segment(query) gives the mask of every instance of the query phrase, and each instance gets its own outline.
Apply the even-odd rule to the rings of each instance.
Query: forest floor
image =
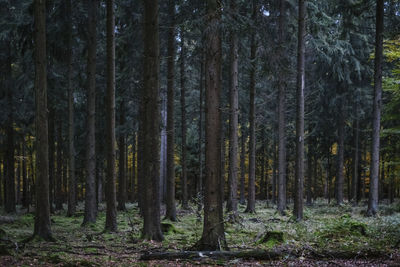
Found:
[[[304,207],[304,221],[297,223],[289,211],[286,216],[279,215],[273,206],[264,201],[257,201],[256,214],[243,214],[245,206],[239,204],[239,215],[232,223],[230,214],[225,215],[225,227],[227,243],[231,251],[253,250],[284,251],[279,260],[217,259],[205,257],[169,260],[143,261],[138,258],[146,253],[165,252],[175,252],[188,249],[201,237],[202,221],[198,219],[197,208],[193,205],[190,210],[183,210],[178,206],[178,222],[173,223],[173,227],[166,227],[165,240],[159,243],[139,239],[143,222],[138,213],[137,204],[127,204],[127,212],[118,212],[118,233],[103,233],[105,218],[104,206],[100,207],[97,223],[85,227],[81,226],[83,218],[83,202],[79,206],[75,217],[66,217],[65,210],[52,215],[52,229],[56,242],[46,242],[36,239],[25,244],[22,242],[33,233],[34,215],[21,210],[14,216],[0,214],[0,266],[163,266],[198,265],[202,266],[213,265],[240,266],[277,266],[400,266],[400,203],[380,206],[379,216],[373,217],[365,217],[365,206],[353,207],[348,204],[340,206],[328,205],[325,200],[319,200],[311,207]],[[163,221],[165,227],[171,222]]]

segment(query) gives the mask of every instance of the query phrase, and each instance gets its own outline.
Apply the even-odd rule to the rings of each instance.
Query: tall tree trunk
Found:
[[[88,48],[87,63],[87,108],[86,112],[87,114],[86,137],[86,173],[85,196],[85,207],[83,224],[96,222],[97,209],[96,202],[96,139],[95,131],[96,109],[96,58],[97,30],[96,32],[97,16],[98,0],[90,0],[87,2],[88,8],[88,35],[87,44]]]
[[[272,201],[275,205],[277,202],[277,179],[278,159],[276,133],[274,134],[273,153],[273,168],[272,187]]]
[[[255,213],[255,166],[256,142],[255,127],[256,129],[255,120],[255,95],[256,87],[255,89],[256,77],[256,50],[257,46],[256,41],[255,32],[251,32],[251,49],[250,60],[251,64],[250,75],[250,96],[249,129],[250,133],[249,150],[249,174],[248,191],[247,206],[245,212],[251,213]],[[256,0],[252,0],[253,5],[252,18],[254,24],[256,20],[257,4]]]
[[[131,194],[131,198],[132,202],[136,200],[136,196],[137,196],[136,192],[137,186],[136,181],[137,177],[136,172],[136,155],[137,149],[136,151],[137,145],[136,139],[137,135],[135,130],[133,134],[132,153],[132,175]]]
[[[62,150],[63,150],[62,129],[62,120],[60,117],[58,120],[57,141],[57,168],[56,172],[55,191],[55,210],[62,210],[63,208],[62,187],[62,183],[65,178],[64,176],[63,178],[63,155]]]
[[[202,207],[203,185],[203,146],[202,148],[203,142],[203,94],[204,78],[203,80],[204,74],[204,57],[203,53],[201,54],[200,67],[199,92],[199,147],[199,152],[198,156],[199,164],[199,175],[198,180],[196,186],[197,186],[198,202],[198,211],[200,212]]]
[[[7,46],[7,58],[5,67],[5,71],[7,79],[6,84],[7,92],[6,97],[8,113],[7,115],[6,130],[6,138],[7,142],[5,160],[6,158],[6,173],[4,190],[5,194],[5,203],[4,207],[6,213],[12,213],[16,211],[15,172],[15,156],[14,131],[13,124],[14,120],[13,107],[13,100],[12,75],[12,71],[11,67],[12,63],[11,52],[11,41],[8,41]]]
[[[24,208],[28,208],[29,204],[28,197],[28,180],[27,173],[26,154],[26,149],[25,136],[23,136],[22,139],[22,205]],[[0,196],[1,194],[1,187],[0,189]],[[1,183],[1,178],[0,180],[0,185]],[[1,203],[1,199],[0,201]]]
[[[223,247],[226,247],[223,218],[222,198],[220,190],[221,184],[221,156],[220,149],[221,145],[220,134],[221,127],[220,114],[221,76],[221,51],[221,34],[218,26],[221,21],[221,2],[216,0],[207,0],[207,21],[206,40],[206,115],[206,152],[206,162],[205,160],[206,168],[204,195],[205,193],[204,204],[204,223],[202,236],[195,246],[198,250],[219,250]]]
[[[54,194],[53,196],[55,173],[55,112],[53,108],[50,108],[48,122],[48,132],[49,152],[48,150],[49,156],[49,194],[50,212],[54,214],[54,205],[53,207],[54,199]]]
[[[343,196],[344,174],[344,152],[345,126],[344,109],[345,105],[344,103],[345,99],[343,94],[341,94],[340,97],[340,108],[338,116],[338,142],[337,161],[336,186],[335,190],[336,194],[335,193],[337,205],[338,204],[339,205],[343,204]]]
[[[286,97],[285,84],[284,79],[283,66],[281,66],[278,71],[279,78],[278,85],[279,89],[278,96],[278,203],[277,208],[280,214],[284,214],[286,207],[286,137],[285,128],[286,124],[285,120],[286,104]],[[285,38],[284,39],[285,16],[286,10],[285,5],[287,0],[280,0],[279,14],[278,25],[278,31],[280,48],[279,55],[283,56],[283,50]]]
[[[175,136],[174,117],[174,86],[175,64],[175,0],[169,0],[169,12],[171,20],[170,25],[168,32],[168,57],[167,62],[168,68],[167,81],[167,183],[166,206],[166,218],[176,222],[175,190],[175,177],[174,150],[175,146],[174,141]]]
[[[146,239],[159,241],[163,240],[163,235],[161,231],[160,217],[159,170],[159,156],[160,144],[159,137],[160,133],[159,128],[160,123],[159,94],[159,55],[160,51],[159,46],[159,25],[158,21],[159,5],[158,0],[145,0],[144,3],[144,65],[143,70],[144,85],[143,98],[144,102],[143,123],[143,168],[144,204],[144,218],[143,237]]]
[[[105,229],[112,232],[117,230],[117,223],[116,219],[117,215],[116,208],[116,187],[115,180],[116,182],[115,160],[116,156],[115,145],[116,141],[115,132],[115,21],[114,0],[107,0],[106,4],[107,14],[107,25],[106,30],[107,34],[107,79],[106,102],[106,130],[107,134],[106,147],[106,157],[107,161],[106,178],[106,220]]]
[[[4,205],[3,204],[3,184],[4,186],[3,181],[5,175],[4,171],[4,167],[5,163],[2,156],[0,156],[0,206]]]
[[[185,29],[181,28],[181,43],[180,66],[180,72],[181,92],[181,96],[180,100],[181,106],[181,133],[182,137],[181,152],[182,182],[182,207],[186,210],[188,207],[188,197],[187,180],[186,153],[187,155],[186,140],[186,107],[185,96],[186,88],[185,67],[185,63],[186,51],[184,41],[184,30]]]
[[[230,128],[229,135],[229,164],[228,187],[228,191],[227,210],[236,213],[237,211],[237,189],[238,157],[238,111],[239,107],[238,102],[238,36],[235,30],[232,30],[231,35],[230,58],[231,56],[230,69],[230,115],[229,124]],[[231,0],[231,11],[234,17],[236,15],[237,9],[237,5],[235,0]]]
[[[35,0],[34,5],[35,35],[35,94],[35,100],[36,112],[35,116],[36,148],[36,172],[37,176],[36,183],[36,211],[34,229],[34,234],[46,240],[52,240],[51,226],[50,221],[49,188],[49,175],[48,152],[48,131],[47,96],[47,81],[46,64],[47,64],[46,49],[46,1]]]
[[[316,167],[313,163],[313,157],[312,152],[311,143],[310,141],[308,147],[307,166],[307,179],[306,200],[306,204],[307,206],[311,206],[312,204],[312,180],[313,172]]]
[[[303,194],[304,172],[304,100],[305,78],[305,36],[306,32],[305,17],[306,11],[305,0],[299,0],[298,5],[299,5],[298,12],[298,34],[297,69],[297,89],[296,96],[297,100],[296,111],[296,156],[295,179],[295,188],[294,192],[295,196],[294,205],[294,215],[296,216],[296,220],[299,221],[303,219]]]
[[[371,160],[371,166],[369,198],[367,214],[371,216],[376,214],[378,210],[378,181],[379,161],[380,139],[380,127],[382,103],[382,74],[383,50],[384,8],[384,0],[377,0],[376,13],[376,31],[375,52],[374,87],[373,110],[373,122],[372,137]]]
[[[125,133],[121,132],[123,133],[119,133],[119,167],[119,171],[118,192],[118,205],[117,209],[121,211],[125,211],[126,209],[125,203],[126,201],[126,180],[125,159]],[[122,100],[120,106],[120,120],[119,118],[120,127],[123,132],[123,128],[125,123],[125,113],[124,100]]]
[[[69,165],[68,172],[68,205],[67,216],[73,216],[76,211],[76,190],[75,167],[75,160],[74,137],[74,102],[72,82],[72,21],[71,0],[66,0],[66,4],[67,36],[67,69],[68,67],[67,76],[68,104],[68,161]]]
[[[17,147],[16,155],[17,163],[16,180],[16,203],[17,205],[21,204],[21,198],[20,193],[21,187],[20,189],[21,181],[21,161],[20,156],[21,158],[21,153],[20,144],[18,144]],[[51,193],[51,190],[50,191]]]
[[[359,120],[357,116],[354,121],[353,128],[354,145],[353,162],[353,171],[351,187],[352,193],[352,201],[354,206],[357,205],[357,196],[359,184],[358,185],[359,161]],[[355,114],[358,114],[358,103],[356,103]]]
[[[244,133],[244,129],[242,127],[241,134],[241,147],[240,166],[240,197],[239,201],[241,205],[244,205],[246,203],[245,198],[245,178],[246,168],[245,164],[246,150],[245,142],[246,138]]]

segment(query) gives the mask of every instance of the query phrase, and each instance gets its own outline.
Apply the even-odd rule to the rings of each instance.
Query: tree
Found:
[[[282,63],[281,62],[278,68],[278,203],[277,208],[280,213],[283,214],[285,213],[286,205],[286,137],[285,128],[286,124],[285,120],[286,106],[286,95],[284,76]],[[284,37],[285,15],[286,10],[285,6],[286,4],[286,0],[280,0],[279,5],[278,32],[279,46],[279,57],[283,57]]]
[[[116,187],[115,182],[116,178],[115,169],[115,160],[116,156],[115,147],[116,142],[115,137],[115,21],[114,0],[107,0],[106,4],[107,14],[107,24],[106,28],[107,40],[107,78],[106,101],[106,130],[107,134],[106,147],[106,160],[107,164],[106,175],[106,218],[105,229],[112,232],[117,231],[116,210]]]
[[[305,27],[305,15],[306,9],[305,4],[305,0],[298,0],[298,34],[297,69],[297,91],[296,96],[297,100],[296,111],[296,158],[295,181],[295,188],[294,213],[298,222],[303,219],[303,194],[304,172],[304,99],[305,77]]]
[[[12,69],[11,46],[11,42],[12,41],[8,40],[6,45],[7,51],[7,57],[5,67],[5,74],[8,78],[6,84],[7,92],[6,90],[7,104],[7,119],[6,126],[7,148],[5,157],[6,159],[6,173],[4,190],[5,194],[4,202],[4,206],[6,213],[11,213],[16,211],[15,192],[15,158],[14,130],[13,126],[14,122],[13,105],[13,90],[11,81],[12,77]]]
[[[188,207],[188,200],[187,177],[187,164],[186,159],[187,155],[186,136],[186,108],[185,95],[186,89],[185,66],[185,59],[186,55],[185,42],[184,29],[182,26],[181,31],[181,45],[180,64],[180,68],[181,96],[180,100],[181,106],[181,133],[182,137],[181,148],[181,160],[182,174],[181,178],[182,184],[182,207],[187,210]]]
[[[159,169],[160,144],[159,137],[160,132],[159,83],[159,52],[158,10],[159,12],[158,0],[144,0],[144,26],[143,30],[144,44],[144,54],[143,79],[144,83],[143,90],[143,146],[143,163],[142,161],[144,200],[143,213],[144,217],[143,236],[146,239],[158,241],[163,241],[163,236],[160,221],[160,201],[159,186],[160,182]]]
[[[373,117],[372,140],[371,163],[371,168],[369,198],[367,215],[374,216],[378,210],[378,187],[379,165],[380,136],[381,111],[382,107],[382,75],[383,53],[383,40],[384,18],[384,0],[376,0],[376,26],[375,53],[374,86],[373,109]]]
[[[204,185],[204,220],[202,238],[193,246],[200,250],[219,250],[226,247],[223,218],[222,197],[220,190],[221,176],[220,129],[221,131],[220,110],[221,74],[221,38],[219,26],[221,19],[221,2],[216,0],[207,0],[207,11],[206,46],[206,67],[205,71],[206,77],[206,119],[205,123],[206,137],[205,165],[206,171]]]
[[[174,94],[175,52],[175,0],[169,0],[170,26],[168,32],[168,51],[167,66],[168,64],[167,85],[167,182],[166,205],[166,218],[176,222],[175,192],[175,176],[174,153],[174,135]]]
[[[237,212],[237,189],[238,157],[238,37],[236,31],[233,29],[230,34],[231,39],[230,50],[230,75],[231,79],[230,84],[230,112],[229,127],[230,125],[229,134],[229,165],[228,186],[228,190],[227,211]],[[237,10],[237,5],[235,0],[231,1],[231,10],[232,14],[236,14]]]
[[[76,211],[76,190],[75,167],[75,159],[74,136],[74,101],[72,81],[72,43],[72,19],[71,4],[71,0],[67,0],[65,3],[66,5],[67,41],[67,49],[66,53],[67,65],[67,80],[68,102],[68,161],[69,165],[68,172],[68,205],[67,216],[73,216]]]
[[[34,5],[35,33],[34,37],[35,43],[35,91],[36,95],[35,99],[36,111],[35,123],[36,141],[36,170],[37,174],[36,185],[36,211],[34,227],[34,234],[46,240],[53,240],[52,236],[50,220],[49,191],[49,173],[48,150],[48,125],[47,102],[47,75],[46,71],[47,67],[46,46],[46,1],[35,0]]]
[[[123,127],[125,126],[125,110],[124,99],[122,99],[120,105],[120,115],[119,122],[121,129],[120,128],[119,139],[119,170],[118,193],[118,210],[125,211],[126,209],[125,203],[126,201],[126,173],[125,166],[126,162],[125,157],[125,136]]]
[[[255,116],[255,103],[256,69],[256,46],[255,31],[253,31],[251,37],[251,49],[250,59],[251,63],[250,76],[250,106],[249,121],[250,125],[249,132],[250,130],[249,153],[249,176],[248,193],[248,197],[247,206],[245,212],[254,213],[255,211],[255,169],[256,153]],[[256,0],[252,0],[253,5],[252,18],[253,23],[255,23],[257,11],[257,4]]]
[[[85,210],[83,224],[90,223],[94,223],[96,220],[97,211],[96,198],[96,186],[95,182],[96,170],[95,131],[96,101],[96,43],[97,33],[96,29],[97,19],[97,12],[98,0],[91,0],[87,2],[88,12],[88,38],[87,42],[88,47],[87,64],[87,115],[86,138],[86,176],[85,199]]]

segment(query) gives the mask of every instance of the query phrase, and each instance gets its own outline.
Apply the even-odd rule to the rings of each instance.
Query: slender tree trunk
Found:
[[[272,187],[272,201],[275,205],[277,202],[277,178],[278,160],[277,146],[276,133],[274,137],[273,150],[273,168]]]
[[[5,194],[5,203],[4,208],[6,213],[12,213],[16,211],[16,203],[15,180],[15,156],[14,131],[13,124],[14,120],[13,107],[13,91],[11,79],[12,79],[12,71],[11,67],[12,63],[11,52],[11,41],[8,41],[7,46],[7,58],[5,67],[5,71],[7,79],[6,84],[7,91],[6,97],[8,113],[7,115],[6,130],[6,139],[7,141],[5,158],[6,162],[6,173],[4,190]]]
[[[132,180],[131,191],[132,189],[131,196],[132,202],[136,200],[136,196],[137,196],[136,192],[137,186],[136,181],[137,177],[136,172],[136,150],[137,146],[136,143],[136,139],[137,135],[135,130],[133,134],[132,153]]]
[[[186,210],[188,207],[188,199],[187,178],[186,155],[187,154],[186,143],[186,107],[185,96],[186,88],[185,67],[185,63],[186,51],[184,41],[184,30],[185,29],[181,28],[181,43],[180,66],[180,72],[181,92],[181,96],[180,100],[181,106],[181,133],[182,137],[181,152],[182,182],[182,207]]]
[[[280,214],[284,214],[286,207],[286,137],[285,128],[286,124],[285,120],[286,104],[285,88],[286,88],[284,80],[285,79],[282,67],[280,67],[278,75],[279,75],[278,80],[279,78],[278,85],[279,89],[278,96],[278,203],[277,208]],[[286,9],[285,7],[286,1],[284,0],[280,0],[280,15],[278,21],[278,33],[279,37],[280,49],[279,55],[283,56],[284,39],[285,16]]]
[[[204,73],[204,59],[203,52],[201,56],[200,69],[199,90],[199,152],[198,156],[199,164],[199,175],[197,183],[198,204],[198,211],[200,212],[202,207],[203,185],[203,147],[202,149],[203,141],[203,93],[204,79],[203,81]]]
[[[345,131],[345,127],[344,108],[345,106],[344,101],[344,96],[342,93],[340,96],[340,108],[338,116],[338,144],[337,161],[336,186],[335,195],[337,204],[339,205],[343,204],[343,196],[344,174],[344,147]]]
[[[60,117],[58,120],[57,141],[57,168],[56,172],[55,191],[55,210],[63,210],[62,185],[62,180],[66,178],[64,177],[63,176],[63,156],[62,152],[63,148],[62,131],[62,120]]]
[[[72,19],[71,4],[71,0],[66,0],[66,8],[67,30],[67,69],[68,67],[67,76],[68,104],[68,161],[69,165],[68,172],[68,205],[67,216],[73,216],[76,211],[76,190],[75,167],[75,160],[74,137],[74,100],[72,82]]]
[[[248,193],[248,197],[247,206],[245,212],[251,213],[255,213],[255,166],[256,142],[255,127],[256,129],[255,120],[255,97],[256,63],[256,50],[257,46],[255,37],[256,33],[252,31],[251,40],[251,52],[250,59],[251,63],[250,78],[250,101],[249,128],[250,132],[249,151],[249,174]],[[256,0],[252,0],[253,7],[252,16],[252,20],[255,24],[257,8],[257,4]]]
[[[371,165],[369,198],[367,214],[371,216],[377,215],[378,207],[378,181],[379,161],[380,139],[380,127],[382,103],[382,73],[383,51],[384,7],[384,0],[377,0],[376,13],[376,30],[375,53],[375,63],[374,86],[373,111],[372,145],[371,154]]]
[[[143,97],[144,102],[143,125],[143,168],[144,204],[144,217],[143,238],[151,240],[159,241],[163,240],[163,235],[161,231],[160,217],[159,172],[159,154],[160,146],[159,137],[160,133],[159,128],[160,123],[159,94],[159,29],[158,17],[159,9],[159,5],[158,0],[145,0],[144,3],[144,65],[143,69],[144,87]]]
[[[228,187],[228,191],[227,210],[236,213],[237,211],[237,189],[238,157],[238,111],[239,107],[238,102],[238,36],[235,30],[232,30],[231,35],[231,40],[230,55],[231,59],[230,74],[230,117],[229,121],[230,125],[229,138],[229,164]],[[235,0],[231,1],[231,12],[235,17],[237,10],[237,5]]]
[[[358,186],[359,160],[359,120],[356,116],[353,126],[354,145],[353,164],[352,187],[352,201],[354,206],[357,205],[357,196],[358,190],[359,184]],[[358,114],[358,102],[356,105],[355,114]]]
[[[245,147],[246,140],[245,142],[246,139],[243,128],[242,127],[241,136],[241,147],[240,166],[240,198],[239,202],[242,206],[243,205],[246,203],[245,198],[245,178],[246,168],[245,164],[246,150],[246,145]]]
[[[37,176],[36,183],[36,211],[34,229],[34,234],[46,240],[52,240],[51,226],[50,221],[49,186],[48,141],[47,87],[47,79],[46,66],[47,62],[46,51],[46,1],[35,0],[34,5],[35,35],[35,88],[36,112],[35,116],[36,148],[36,172]]]
[[[54,214],[54,206],[53,208],[54,198],[53,191],[54,189],[53,184],[54,186],[55,172],[55,120],[55,112],[53,108],[51,108],[49,112],[48,124],[49,150],[49,194],[50,212]]]
[[[126,201],[126,180],[125,159],[125,134],[120,132],[119,137],[119,171],[118,192],[118,205],[117,209],[121,211],[125,211],[126,209],[125,203]],[[119,122],[120,124],[120,128],[123,129],[125,122],[125,113],[124,100],[122,100],[120,106],[120,118]]]
[[[379,196],[379,201],[381,201],[384,197],[384,190],[385,172],[385,155],[382,151],[381,153],[381,169],[380,173],[378,190]],[[383,143],[382,146],[383,147],[384,147]]]
[[[298,18],[298,34],[297,69],[297,89],[296,96],[297,100],[296,113],[296,156],[295,179],[295,188],[294,192],[295,196],[294,205],[294,215],[296,216],[296,220],[299,221],[303,219],[303,200],[304,166],[304,100],[305,78],[305,36],[306,32],[305,17],[306,11],[305,0],[299,0],[298,5],[299,5]]]
[[[83,224],[92,223],[96,222],[97,209],[96,202],[96,139],[95,129],[96,111],[96,54],[97,50],[96,48],[97,30],[96,32],[98,0],[90,0],[87,2],[88,8],[88,35],[87,44],[88,48],[87,63],[87,107],[86,111],[87,115],[86,136],[86,173],[85,196],[85,207]]]
[[[220,114],[221,76],[221,51],[221,34],[218,26],[221,21],[221,2],[216,0],[207,0],[207,21],[206,40],[206,131],[206,174],[205,179],[204,218],[204,223],[202,236],[195,246],[198,250],[219,250],[226,247],[223,218],[222,198],[220,190],[221,186],[221,156],[220,149],[221,145],[220,134],[221,127]]]
[[[22,205],[24,208],[28,208],[29,203],[28,200],[28,186],[27,181],[28,183],[27,173],[26,154],[26,149],[25,136],[23,136],[22,139]],[[1,198],[1,186],[0,188],[0,200]],[[1,185],[1,178],[0,180],[0,187]],[[1,204],[1,199],[0,202]]]
[[[313,165],[313,158],[312,153],[311,142],[309,142],[308,152],[307,161],[307,185],[306,200],[306,204],[307,206],[311,206],[312,204],[312,176],[314,168],[317,166]]]
[[[5,163],[2,156],[0,156],[0,206],[4,205],[3,204],[3,180],[5,175],[4,171],[4,167]]]
[[[116,209],[116,187],[115,183],[116,179],[115,162],[116,155],[115,146],[116,141],[115,138],[115,21],[114,0],[107,0],[107,28],[106,26],[107,34],[107,79],[106,102],[106,130],[107,134],[106,149],[107,166],[106,173],[106,216],[106,220],[105,229],[112,232],[117,231],[117,223],[116,218],[117,214]]]
[[[17,205],[21,204],[20,190],[21,178],[21,162],[20,157],[21,153],[20,144],[17,144],[17,148],[16,155],[17,163],[16,180],[16,203]]]
[[[174,118],[174,85],[175,63],[175,0],[169,0],[169,13],[171,18],[170,25],[168,33],[168,56],[167,63],[168,67],[167,82],[167,185],[166,208],[166,218],[176,222],[175,190],[175,166],[174,161],[175,149],[174,139],[175,135]]]

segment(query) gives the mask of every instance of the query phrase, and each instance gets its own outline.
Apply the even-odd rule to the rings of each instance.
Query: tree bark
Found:
[[[235,30],[231,30],[231,34],[230,55],[231,59],[230,74],[230,115],[229,124],[230,128],[229,135],[229,163],[228,186],[228,190],[227,211],[237,213],[237,189],[238,157],[238,111],[239,107],[238,102],[238,36]],[[231,0],[231,11],[234,17],[236,15],[237,9],[237,5],[235,0]]]
[[[25,136],[23,136],[22,139],[22,205],[24,208],[28,208],[29,204],[28,197],[28,180],[27,173],[26,154],[26,147]],[[1,185],[1,178],[0,180],[0,187]],[[0,196],[1,194],[1,187],[0,189]],[[1,200],[0,201],[1,204]]]
[[[255,89],[256,77],[256,50],[257,46],[255,34],[257,33],[253,31],[251,37],[250,59],[251,63],[250,76],[250,96],[249,129],[250,133],[249,148],[249,174],[248,187],[247,206],[245,212],[251,213],[255,213],[255,176],[256,146],[256,142],[255,127],[256,129],[255,120],[255,95],[256,87]],[[253,0],[252,5],[253,3],[252,20],[254,24],[256,20],[257,5],[257,1]]]
[[[175,148],[174,140],[175,136],[174,117],[174,86],[175,64],[175,0],[169,0],[169,13],[171,18],[170,25],[168,32],[168,56],[167,63],[168,67],[167,80],[167,184],[166,207],[166,218],[176,222],[175,190],[175,166],[174,162]]]
[[[74,137],[74,100],[72,82],[72,19],[71,4],[71,0],[67,0],[66,3],[67,43],[67,56],[66,54],[68,72],[67,70],[67,79],[68,101],[68,161],[69,165],[68,172],[68,205],[67,216],[73,216],[76,211],[76,193],[75,160]]]
[[[344,109],[345,105],[344,103],[345,99],[343,94],[342,94],[338,97],[340,97],[340,104],[338,118],[338,142],[337,161],[336,186],[335,190],[336,194],[335,193],[337,205],[338,204],[339,205],[343,204],[343,196],[344,174],[344,152],[345,126]]]
[[[107,14],[107,24],[106,29],[107,41],[107,45],[106,49],[107,53],[107,78],[106,101],[106,129],[107,133],[106,150],[107,167],[106,172],[106,220],[105,229],[112,232],[117,231],[117,223],[116,219],[117,215],[116,208],[116,187],[115,183],[116,179],[115,162],[116,155],[115,146],[116,142],[115,135],[115,21],[114,0],[107,0],[106,4]]]
[[[87,44],[88,48],[87,63],[87,107],[86,144],[86,174],[85,197],[85,207],[83,224],[91,223],[95,223],[97,214],[96,195],[96,139],[95,131],[96,109],[96,62],[97,30],[96,32],[97,16],[98,0],[90,0],[87,2],[88,10],[88,35]]]
[[[371,166],[369,198],[367,214],[371,216],[376,214],[378,210],[378,183],[379,161],[380,139],[380,126],[381,120],[382,98],[382,74],[383,52],[384,7],[384,0],[377,0],[376,13],[376,31],[375,52],[374,87],[373,110],[373,122],[372,137],[371,160]]]
[[[221,127],[220,114],[221,70],[222,51],[221,46],[221,34],[219,29],[219,25],[221,21],[221,2],[216,0],[207,0],[207,19],[206,42],[206,120],[206,143],[205,160],[206,169],[204,195],[205,193],[204,204],[204,221],[202,238],[193,246],[201,250],[219,250],[223,247],[226,247],[223,218],[222,198],[220,190],[221,184],[221,153],[220,149],[221,145],[220,134]]]
[[[298,0],[298,34],[297,69],[297,89],[296,96],[297,100],[296,111],[296,156],[295,179],[295,188],[294,192],[295,196],[294,205],[294,214],[297,221],[303,220],[303,201],[304,167],[304,100],[305,78],[305,38],[306,30],[305,19],[306,11],[305,0]]]
[[[13,100],[12,75],[12,71],[11,64],[12,66],[11,49],[11,41],[8,41],[6,47],[7,45],[7,56],[5,68],[6,78],[7,76],[6,85],[7,91],[6,95],[7,107],[8,110],[6,126],[6,139],[7,141],[5,158],[6,164],[6,173],[4,190],[5,194],[4,208],[6,213],[12,213],[16,211],[16,203],[15,180],[15,152],[14,133],[13,122],[14,124]]]
[[[143,99],[144,103],[143,124],[143,165],[144,215],[143,238],[151,240],[159,241],[163,240],[163,235],[161,229],[160,219],[159,170],[159,158],[160,144],[159,137],[160,133],[159,128],[160,123],[159,90],[159,29],[158,17],[159,5],[158,0],[145,0],[144,3],[144,63],[143,72],[144,84]]]
[[[55,112],[53,108],[50,108],[49,112],[48,125],[48,132],[49,152],[48,150],[49,156],[49,194],[50,212],[54,214],[54,209],[53,205],[54,201],[54,197],[53,193],[54,187],[53,188],[55,177],[55,125]]]
[[[60,117],[58,120],[57,141],[57,167],[56,171],[55,192],[55,210],[62,210],[63,208],[63,199],[62,195],[63,193],[62,188],[62,183],[64,178],[65,180],[65,177],[63,177],[63,152],[62,154],[63,149],[62,128],[62,120]]]
[[[118,205],[117,209],[121,211],[125,211],[126,209],[125,203],[126,201],[126,180],[125,157],[125,133],[120,131],[119,136],[119,170],[118,193]],[[125,122],[125,111],[124,100],[122,100],[120,106],[120,117],[119,122],[121,131],[125,131],[123,129]]]
[[[182,138],[181,149],[181,153],[182,183],[182,208],[187,210],[188,206],[188,199],[187,178],[187,174],[186,157],[187,153],[186,142],[186,106],[185,97],[186,87],[185,68],[185,64],[186,50],[184,42],[184,30],[185,29],[181,28],[181,45],[180,64],[180,68],[181,96],[180,100],[181,106],[181,134]]]
[[[246,138],[244,133],[244,129],[242,127],[241,134],[241,147],[240,166],[240,197],[239,202],[242,206],[243,205],[246,203],[245,198],[245,177],[246,169],[245,165],[246,149],[245,143]]]
[[[359,163],[359,120],[357,116],[353,124],[354,149],[353,158],[353,171],[351,187],[352,194],[352,201],[354,206],[357,205],[357,197],[359,184],[358,183]],[[355,113],[358,117],[358,103],[356,103]]]
[[[34,227],[34,234],[46,240],[53,240],[52,236],[50,220],[49,191],[49,175],[48,152],[48,127],[47,94],[47,77],[46,66],[47,62],[46,51],[46,1],[35,0],[34,5],[35,35],[34,33],[35,47],[35,100],[36,112],[35,116],[36,148],[36,211]]]
[[[280,66],[278,72],[278,114],[278,203],[277,208],[279,213],[284,214],[286,207],[286,137],[285,128],[286,124],[285,120],[286,104],[286,94],[283,69],[283,66]],[[278,25],[278,36],[280,47],[281,47],[279,53],[280,57],[283,56],[284,35],[285,19],[285,14],[286,10],[285,6],[286,2],[285,0],[280,0],[279,14]]]

